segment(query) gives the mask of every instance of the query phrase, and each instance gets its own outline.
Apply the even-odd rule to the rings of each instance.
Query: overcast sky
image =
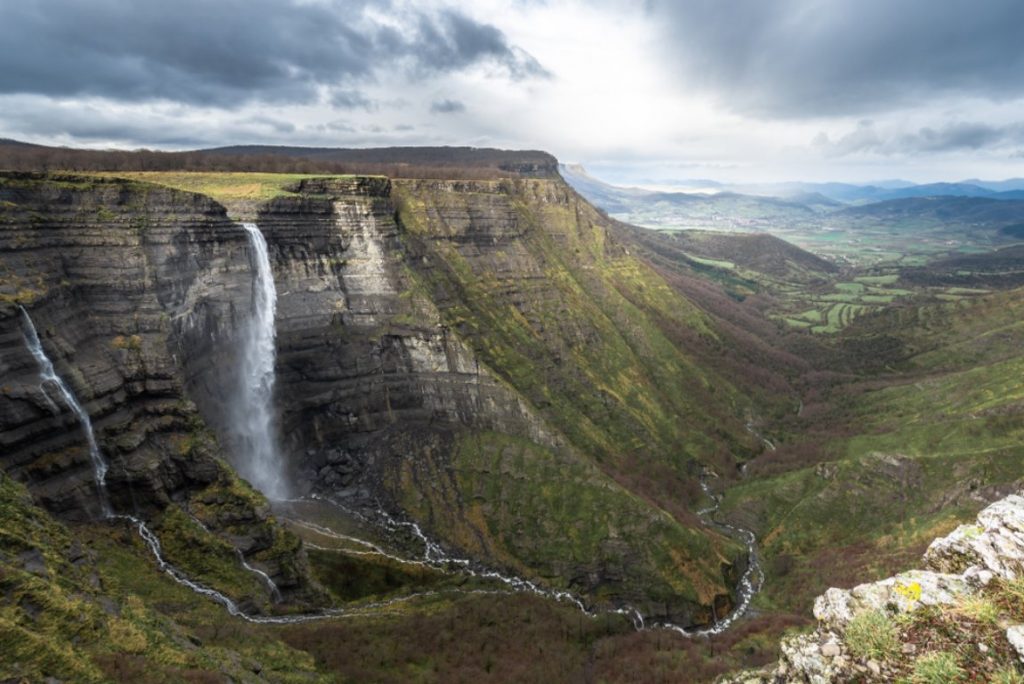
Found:
[[[0,137],[74,146],[178,149],[244,143],[337,146],[422,145],[444,144],[544,149],[618,183],[703,177],[727,180],[866,180],[902,178],[918,181],[1024,177],[1024,1],[1011,0],[477,0],[462,3],[414,0],[0,0]]]

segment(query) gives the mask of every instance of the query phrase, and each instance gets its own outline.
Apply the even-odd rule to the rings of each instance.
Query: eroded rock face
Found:
[[[38,366],[27,349],[20,314],[12,299],[24,303],[56,368],[88,411],[111,467],[107,477],[115,510],[144,514],[159,509],[182,492],[214,481],[218,471],[215,462],[189,454],[190,438],[203,424],[183,388],[190,372],[199,376],[222,355],[214,350],[229,339],[237,307],[248,298],[248,264],[241,232],[212,200],[195,195],[115,181],[91,181],[80,186],[73,181],[43,181],[8,179],[0,188],[0,200],[7,203],[0,217],[0,262],[3,266],[7,302],[0,304],[0,344],[5,390],[0,396],[0,441],[3,469],[29,484],[37,499],[51,510],[70,518],[95,515],[92,469],[76,419],[64,406],[56,411],[39,390]]]
[[[443,324],[433,304],[419,292],[405,262],[410,258],[401,241],[387,179],[310,179],[297,188],[316,197],[282,197],[267,203],[256,219],[270,246],[278,291],[278,385],[286,452],[296,455],[291,465],[301,488],[320,488],[323,494],[379,495],[384,472],[394,468],[395,445],[407,441],[407,435],[426,437],[468,428],[500,431],[552,445],[558,440],[515,394],[499,383]],[[340,468],[336,454],[339,447],[348,454]]]
[[[298,493],[313,491],[412,517],[455,552],[559,586],[640,606],[648,616],[685,625],[705,623],[728,602],[729,579],[742,564],[742,547],[697,526],[688,527],[626,491],[543,415],[544,391],[537,385],[528,393],[479,361],[490,333],[458,324],[459,297],[426,284],[433,269],[470,267],[510,285],[500,297],[517,305],[506,314],[526,319],[548,346],[526,361],[540,373],[552,374],[597,339],[634,324],[590,302],[594,323],[571,318],[574,301],[552,295],[546,261],[574,251],[582,233],[599,256],[622,256],[622,248],[606,235],[591,207],[583,221],[571,218],[584,209],[560,183],[432,183],[429,192],[451,193],[451,207],[426,212],[428,238],[399,225],[391,183],[381,177],[303,180],[294,193],[249,209],[267,241],[278,294],[276,403],[280,411],[282,451]],[[3,182],[0,275],[0,352],[8,385],[0,395],[2,467],[29,484],[40,503],[70,519],[95,515],[92,471],[79,433],[68,412],[53,412],[37,388],[36,371],[17,326],[16,300],[28,308],[53,359],[88,411],[112,468],[107,480],[115,509],[149,515],[175,501],[276,574],[275,582],[299,582],[296,562],[266,555],[282,546],[262,524],[267,513],[212,486],[224,471],[214,433],[226,434],[224,410],[235,387],[235,334],[251,311],[252,272],[245,233],[209,198],[127,181],[9,177]],[[598,424],[621,415],[612,392],[587,389],[603,382],[598,365],[590,372],[571,371],[581,388],[568,401]],[[673,381],[680,403],[665,416],[704,409]],[[637,340],[641,362],[655,332],[644,330]],[[631,435],[649,435],[646,423],[633,417]],[[673,356],[672,371],[682,372],[684,361]],[[586,501],[585,514],[565,504]],[[616,342],[618,351],[633,354],[630,344]],[[601,282],[610,299],[615,284]]]
[[[252,538],[241,550],[254,559],[278,544],[268,512],[243,495],[231,498],[232,520],[226,520],[216,493],[230,488],[233,477],[222,459],[223,453],[191,397],[204,395],[203,384],[217,385],[223,367],[231,367],[233,333],[249,308],[252,279],[244,234],[219,205],[203,196],[119,180],[45,177],[0,173],[0,468],[28,485],[36,502],[67,520],[82,521],[101,517],[94,472],[80,423],[53,393],[40,390],[39,365],[28,350],[20,305],[29,313],[48,356],[91,418],[98,443],[110,467],[105,479],[113,512],[154,519],[172,503],[188,507],[196,496],[207,497],[205,505],[214,533]],[[267,566],[284,591],[302,591],[306,583],[304,560],[292,551],[292,559],[276,551]]]

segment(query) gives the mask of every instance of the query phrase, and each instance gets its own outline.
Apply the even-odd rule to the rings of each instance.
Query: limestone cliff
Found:
[[[726,379],[698,367],[681,339],[715,339],[714,323],[628,254],[603,218],[559,181],[401,182],[354,178],[307,178],[270,200],[247,207],[267,239],[278,295],[277,402],[287,468],[296,492],[328,495],[358,510],[378,507],[415,520],[451,550],[610,603],[637,604],[646,615],[696,625],[729,605],[729,584],[743,565],[742,548],[701,525],[686,509],[700,501],[695,478],[703,461],[730,466],[729,452],[756,448],[742,425],[748,403]],[[300,594],[306,587],[302,555],[223,465],[226,407],[232,400],[235,332],[249,311],[252,277],[244,233],[210,197],[130,181],[6,175],[1,185],[0,340],[6,383],[0,398],[3,468],[28,485],[37,501],[70,520],[95,515],[87,456],[73,420],[48,408],[18,326],[16,303],[26,307],[91,416],[113,466],[109,480],[116,508],[164,518],[169,532],[189,523],[168,510],[194,516]]]
[[[221,536],[221,541],[206,539],[211,545],[228,542],[268,570],[284,591],[303,594],[307,587],[303,558],[269,518],[265,503],[239,483],[221,458],[221,450],[185,390],[185,384],[229,356],[236,311],[248,304],[250,275],[243,234],[216,202],[202,196],[126,182],[6,174],[0,180],[0,361],[4,383],[0,397],[0,467],[28,485],[37,503],[71,521],[89,521],[100,516],[93,473],[80,423],[65,407],[58,406],[41,391],[38,364],[28,351],[19,304],[30,314],[58,371],[88,411],[111,468],[107,480],[113,511],[155,519],[169,533],[192,524],[171,513],[183,509]],[[261,603],[267,600],[258,584],[248,588]],[[232,564],[234,551],[217,550]],[[201,530],[178,530],[202,538]]]

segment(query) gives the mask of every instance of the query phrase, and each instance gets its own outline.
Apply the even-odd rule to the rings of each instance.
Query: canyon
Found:
[[[958,350],[981,327],[1008,331],[970,359],[979,369],[1015,363],[1014,331],[996,324],[1017,310],[1012,292],[998,302],[944,309],[937,320],[894,307],[831,340],[787,329],[771,317],[780,281],[820,289],[839,276],[837,266],[769,236],[698,237],[688,242],[618,222],[580,196],[547,165],[512,161],[494,178],[391,178],[375,175],[0,172],[0,511],[6,517],[0,547],[11,601],[0,627],[23,656],[12,676],[100,680],[153,664],[146,649],[160,647],[167,679],[218,669],[241,681],[285,681],[296,672],[326,677],[331,650],[317,633],[343,641],[383,623],[399,632],[437,615],[472,614],[486,631],[532,624],[559,636],[509,637],[509,649],[556,640],[572,660],[596,642],[649,646],[670,633],[687,657],[726,638],[808,622],[793,608],[844,562],[790,569],[785,558],[810,557],[831,546],[815,536],[821,527],[842,551],[901,529],[902,538],[847,569],[871,575],[894,571],[925,538],[1013,490],[1013,447],[934,473],[886,442],[894,427],[858,424],[876,405],[912,407],[897,394],[917,382],[969,386]],[[37,616],[85,610],[93,626],[78,638]],[[867,518],[863,503],[896,491],[903,517]],[[720,254],[735,254],[743,277],[715,272]],[[947,333],[929,347],[916,331],[927,324]],[[540,658],[563,675],[582,665]],[[878,442],[866,456],[852,449],[859,439]],[[622,655],[615,649],[601,665],[613,673]],[[764,663],[775,651],[760,641],[753,648]],[[985,424],[1008,420],[998,411],[980,415]],[[346,628],[337,616],[357,616],[361,626]],[[501,607],[503,628],[484,615]]]

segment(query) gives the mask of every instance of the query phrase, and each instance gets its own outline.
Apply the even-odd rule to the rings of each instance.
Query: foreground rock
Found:
[[[819,624],[814,632],[786,638],[780,644],[782,654],[777,664],[760,670],[729,675],[719,681],[723,684],[781,684],[791,682],[818,684],[853,681],[891,681],[896,675],[882,661],[852,655],[845,636],[852,620],[869,613],[891,618],[930,607],[948,607],[981,592],[995,580],[1016,580],[1024,569],[1024,496],[1013,494],[991,505],[980,513],[975,524],[960,526],[950,534],[933,541],[923,558],[924,569],[910,571],[879,581],[860,585],[848,590],[832,588],[815,600],[813,612]],[[1010,625],[1005,632],[1005,638],[1024,661],[1024,625]],[[899,646],[903,659],[920,655],[912,642]],[[981,653],[988,653],[995,645],[978,644]]]

